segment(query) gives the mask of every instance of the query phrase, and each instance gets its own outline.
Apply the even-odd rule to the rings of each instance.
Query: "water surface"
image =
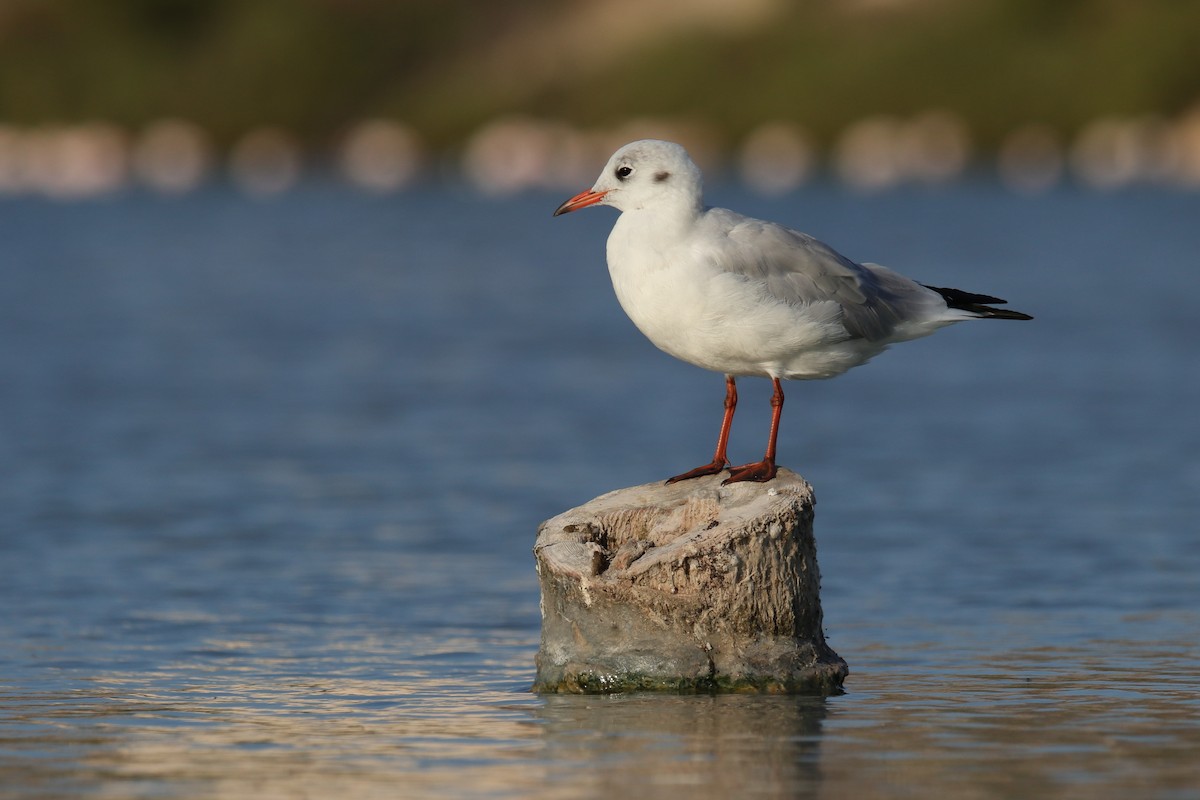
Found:
[[[891,351],[835,381],[788,384],[780,459],[814,483],[827,638],[852,668],[842,697],[538,697],[530,693],[539,622],[531,549],[538,522],[611,489],[663,478],[709,458],[724,395],[720,377],[674,362],[643,341],[615,304],[602,259],[607,209],[551,220],[558,196],[487,200],[445,188],[375,199],[330,185],[318,185],[263,203],[217,189],[169,201],[135,194],[75,205],[14,198],[0,202],[0,607],[0,785],[10,797],[705,797],[1200,797],[1200,453],[1197,289],[1200,195],[1150,191],[1017,197],[983,185],[862,197],[819,186],[779,201],[718,189],[712,199],[805,228],[858,259],[883,262],[927,282],[1006,296],[1035,323],[967,323]],[[766,382],[745,380],[730,452],[736,461],[760,456],[768,417]]]

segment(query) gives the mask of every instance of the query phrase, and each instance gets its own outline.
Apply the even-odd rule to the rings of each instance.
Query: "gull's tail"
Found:
[[[922,285],[936,292],[942,296],[949,308],[965,311],[982,318],[989,318],[1023,320],[1032,320],[1032,316],[1012,310],[993,308],[993,304],[1006,304],[1005,300],[987,295],[971,293],[956,289]]]

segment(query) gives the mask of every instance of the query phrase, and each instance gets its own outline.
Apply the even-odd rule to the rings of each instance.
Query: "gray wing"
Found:
[[[899,324],[929,302],[928,291],[915,282],[882,267],[859,264],[843,256],[824,243],[808,235],[776,224],[744,217],[722,209],[710,209],[714,222],[725,229],[727,246],[719,254],[724,269],[762,283],[770,294],[784,302],[799,305],[833,301],[842,307],[842,323],[850,337],[876,341],[888,339]]]

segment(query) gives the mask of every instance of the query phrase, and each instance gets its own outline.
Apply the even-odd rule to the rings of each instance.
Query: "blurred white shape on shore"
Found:
[[[29,191],[57,199],[73,199],[91,197],[115,191],[123,186],[127,175],[128,149],[125,134],[114,125],[102,123],[86,123],[81,125],[62,127],[41,127],[20,131],[9,128],[0,143],[0,188],[8,192]]]
[[[780,195],[794,190],[810,177],[816,162],[815,148],[808,134],[800,126],[790,123],[777,122],[763,124],[750,133],[742,144],[738,158],[738,167],[742,181],[752,189],[766,195]]]
[[[1134,182],[1158,180],[1164,178],[1168,137],[1166,124],[1155,118],[1141,118],[1123,119],[1112,117],[1105,117],[1093,121],[1084,127],[1071,148],[1070,163],[1075,174],[1088,186],[1099,189],[1116,189]]]
[[[583,153],[587,150],[581,137],[566,125],[523,117],[504,117],[488,124],[475,133],[467,143],[462,162],[463,174],[473,186],[486,194],[499,195],[535,188],[559,188],[571,184],[582,172]]]
[[[229,158],[230,175],[237,186],[249,194],[262,197],[280,193],[290,189],[299,179],[302,161],[300,146],[288,132],[276,127],[263,127],[248,132],[233,146]]]
[[[1009,133],[1000,145],[997,155],[997,172],[1002,184],[1013,191],[1030,194],[1046,191],[1060,182],[1064,171],[1064,157],[1062,141],[1053,128],[1042,123],[1029,123]]]
[[[1200,106],[1197,106],[1177,121],[1173,129],[1172,163],[1168,178],[1170,182],[1182,187],[1195,189],[1200,187]]]
[[[959,177],[968,164],[971,148],[967,125],[957,114],[944,110],[930,110],[915,116],[902,125],[899,157],[901,170],[911,179],[930,184],[949,182]]]
[[[182,120],[166,119],[150,124],[135,140],[131,154],[132,172],[139,181],[154,190],[169,194],[176,194],[193,190],[205,180],[214,160],[211,143],[200,126]]]
[[[355,186],[374,192],[384,193],[396,191],[411,183],[419,173],[422,156],[418,136],[411,128],[398,122],[378,119],[362,122],[351,129],[342,142],[338,154],[338,162],[342,175]]]
[[[494,121],[482,127],[467,142],[462,162],[463,171],[469,182],[482,192],[495,195],[514,193],[540,184],[545,180],[552,144],[543,123],[523,117],[506,117]]]
[[[25,181],[24,134],[15,127],[0,124],[0,194],[17,194],[26,188]]]
[[[900,137],[900,120],[890,116],[872,116],[851,124],[837,140],[832,154],[834,169],[842,181],[855,188],[867,191],[875,191],[888,188],[898,183],[904,177],[896,156],[896,144]]]
[[[970,154],[970,139],[966,124],[956,114],[942,110],[929,110],[906,120],[884,115],[868,117],[849,126],[838,139],[833,152],[834,167],[839,177],[852,187],[867,191],[882,190],[903,182],[943,183],[958,178],[967,165]]]
[[[557,191],[562,190],[577,191],[585,186],[591,186],[614,148],[607,147],[612,137],[603,133],[573,130],[558,126],[560,133],[555,148],[555,154],[552,174],[548,176],[544,186]]]
[[[194,123],[167,118],[150,124],[132,140],[116,125],[100,122],[69,125],[22,127],[0,124],[0,194],[38,194],[61,199],[84,198],[120,190],[130,177],[158,192],[179,193],[194,189],[211,174],[220,156],[207,133]],[[1200,190],[1200,110],[1199,106],[1173,119],[1151,116],[1099,118],[1084,126],[1069,147],[1051,127],[1033,122],[1009,132],[995,152],[996,175],[1003,185],[1017,192],[1036,193],[1057,185],[1068,171],[1084,186],[1104,191],[1135,183]],[[718,130],[702,121],[674,118],[634,118],[603,128],[580,130],[562,122],[507,115],[483,125],[465,144],[459,165],[467,182],[486,194],[501,195],[529,189],[574,190],[590,185],[613,150],[639,137],[680,141],[706,173],[719,177],[729,154]],[[953,112],[932,110],[906,118],[882,115],[864,118],[844,129],[828,154],[834,175],[850,187],[868,191],[885,189],[906,182],[939,183],[959,178],[973,156],[968,126]],[[340,174],[358,188],[378,192],[397,191],[414,181],[428,162],[418,134],[406,124],[372,118],[349,128],[334,154]],[[737,173],[748,187],[765,194],[781,194],[795,189],[813,174],[822,156],[802,126],[770,121],[751,131],[733,154]],[[250,130],[227,153],[232,183],[248,193],[263,196],[285,191],[300,179],[305,154],[295,136],[274,126]]]

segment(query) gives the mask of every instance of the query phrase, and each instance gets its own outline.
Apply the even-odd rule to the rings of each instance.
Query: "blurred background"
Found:
[[[605,0],[597,2],[426,0],[3,0],[0,4],[0,192],[76,196],[112,192],[132,182],[174,193],[226,176],[254,194],[280,192],[314,170],[334,174],[373,191],[393,191],[420,179],[460,177],[491,193],[588,183],[615,146],[646,133],[682,140],[708,169],[724,169],[766,192],[785,192],[822,173],[870,190],[905,182],[944,182],[974,171],[994,175],[1015,189],[1038,192],[1067,179],[1106,189],[1141,182],[1200,188],[1200,5],[1169,0],[846,0],[792,3],[781,0]]]

